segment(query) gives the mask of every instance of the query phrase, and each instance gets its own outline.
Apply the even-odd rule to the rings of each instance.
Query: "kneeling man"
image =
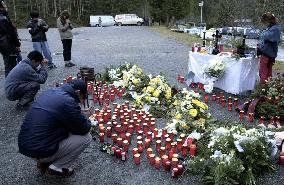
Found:
[[[34,100],[34,98],[40,88],[40,84],[44,84],[46,82],[48,75],[47,71],[45,68],[45,63],[43,57],[41,53],[37,51],[33,51],[28,54],[27,59],[23,60],[15,67],[11,70],[6,79],[5,84],[5,93],[8,100],[13,101],[19,100],[16,107],[18,109],[24,109],[28,107]]]
[[[91,124],[89,119],[87,119],[85,115],[81,113],[81,109],[79,105],[80,99],[84,98],[87,92],[87,86],[83,80],[75,80],[60,87],[51,89],[44,92],[38,97],[29,110],[22,124],[18,139],[18,144],[20,153],[26,156],[33,158],[38,162],[37,166],[43,174],[45,172],[49,175],[68,176],[72,175],[73,171],[71,165],[91,142],[92,138],[89,132],[91,128]]]

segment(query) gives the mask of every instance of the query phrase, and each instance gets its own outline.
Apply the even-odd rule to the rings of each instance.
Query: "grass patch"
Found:
[[[276,61],[273,67],[273,70],[279,72],[284,72],[284,62],[282,61]]]
[[[152,29],[152,30],[160,33],[167,36],[175,38],[176,40],[184,43],[191,47],[194,43],[198,43],[202,44],[202,39],[196,35],[190,35],[187,33],[182,33],[174,32],[167,28],[168,27],[159,26],[155,26],[150,28]]]

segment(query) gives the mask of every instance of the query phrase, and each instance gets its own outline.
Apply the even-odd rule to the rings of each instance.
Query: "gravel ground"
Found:
[[[73,59],[77,66],[72,68],[65,68],[62,55],[57,53],[62,53],[62,47],[57,29],[50,29],[47,36],[52,53],[54,53],[54,62],[59,68],[49,71],[49,77],[47,83],[42,86],[42,91],[52,86],[57,82],[69,75],[76,75],[80,66],[94,66],[96,72],[103,72],[104,68],[113,65],[118,65],[126,61],[138,64],[146,73],[159,74],[160,72],[165,73],[171,84],[181,86],[174,81],[177,74],[185,74],[187,71],[187,64],[189,48],[184,44],[177,42],[173,39],[152,31],[144,27],[111,27],[107,28],[79,28],[74,30],[75,36],[73,40]],[[187,176],[179,180],[172,179],[170,173],[167,173],[162,170],[158,171],[148,164],[144,155],[141,165],[137,167],[130,158],[127,162],[122,162],[99,151],[98,142],[93,142],[89,148],[81,155],[74,165],[76,171],[75,175],[69,178],[62,178],[48,177],[39,173],[35,166],[35,161],[24,156],[18,153],[17,142],[17,137],[25,112],[19,112],[15,110],[15,106],[16,102],[9,102],[5,97],[3,87],[0,90],[0,149],[0,154],[1,158],[0,163],[0,184],[25,184],[29,185],[38,184],[98,184],[164,184],[198,184],[199,178],[195,176]],[[284,180],[284,168],[280,167],[275,173],[265,175],[258,179],[258,183],[263,185],[274,184],[281,185]],[[235,121],[239,120],[237,113],[229,113],[221,108],[217,105],[211,104],[211,113],[218,119],[229,119]],[[32,48],[30,37],[27,30],[19,30],[20,37],[22,38],[22,53],[24,58]],[[1,57],[0,66],[0,85],[4,87],[3,62]],[[163,121],[159,120],[159,126],[163,126]]]

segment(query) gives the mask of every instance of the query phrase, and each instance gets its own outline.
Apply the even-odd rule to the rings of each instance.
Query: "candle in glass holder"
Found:
[[[137,136],[137,141],[142,141],[143,139],[143,137],[141,136]]]
[[[172,158],[171,162],[172,168],[176,168],[178,164],[178,158]]]
[[[185,144],[183,144],[182,149],[182,154],[184,158],[187,156],[188,146]]]
[[[197,148],[195,144],[191,144],[193,145],[190,145],[190,149],[189,153],[191,157],[194,157],[196,154]]]
[[[232,108],[233,104],[232,103],[228,103],[228,111],[232,111]]]
[[[154,131],[154,138],[156,138],[158,134],[158,128],[155,128]]]
[[[129,125],[128,130],[129,133],[133,134],[134,132],[134,126],[133,125]]]
[[[183,165],[180,164],[177,166],[178,170],[178,174],[181,175],[182,175],[182,174],[184,170],[184,169]]]
[[[105,127],[104,126],[100,126],[99,129],[100,134],[101,133],[105,133]]]
[[[152,132],[147,132],[147,139],[152,140],[153,139],[152,136]]]
[[[128,140],[124,140],[123,143],[123,150],[126,152],[128,152],[129,146]]]
[[[107,137],[111,137],[112,130],[111,127],[107,127],[106,129],[106,133]]]
[[[122,161],[126,161],[126,156],[127,158],[126,152],[122,152],[121,155],[121,159]]]
[[[184,143],[186,138],[186,135],[182,133],[181,135],[180,133],[180,140],[181,138],[183,143]]]
[[[159,150],[160,156],[161,158],[164,154],[165,155],[166,152],[166,148],[164,147],[160,147],[160,152]]]
[[[215,94],[213,94],[212,97],[212,101],[216,101],[216,97],[217,98]]]
[[[125,136],[126,141],[127,140],[130,145],[131,143],[131,134],[130,133],[126,133]]]
[[[104,133],[99,133],[99,137],[100,143],[104,143]]]
[[[157,140],[156,143],[156,147],[157,151],[159,151],[161,147],[161,140]]]
[[[115,155],[115,153],[116,147],[112,146],[114,147],[111,147],[111,152],[110,153],[111,155]]]
[[[238,105],[238,98],[234,98],[234,106],[237,107]]]
[[[143,142],[142,141],[138,141],[137,144],[137,146],[139,153],[142,153],[144,149],[143,144]]]
[[[137,136],[143,136],[143,131],[141,130],[139,130],[137,134],[139,135]]]
[[[206,94],[204,96],[204,102],[207,103],[209,102],[209,96],[210,95]]]
[[[183,144],[182,139],[177,139],[177,148],[180,152],[182,150],[182,146]]]
[[[284,156],[282,154],[279,158],[279,163],[280,165],[284,165]]]
[[[164,155],[160,158],[162,158],[162,163],[164,167],[166,163],[168,160],[169,162],[168,156],[166,155]]]
[[[160,169],[161,163],[161,158],[157,157],[155,159],[155,168]]]
[[[173,158],[173,154],[174,154],[176,153],[172,150],[170,150],[168,154],[169,161],[170,160]]]
[[[179,172],[178,168],[173,168],[172,171],[172,178],[177,178],[179,173],[177,172]]]
[[[112,139],[113,143],[117,143],[117,134],[112,134]]]
[[[138,148],[134,148],[132,149],[133,157],[134,155],[139,153],[138,150]]]
[[[117,145],[120,147],[122,147],[122,138],[120,137],[118,138],[117,139]]]
[[[277,128],[281,128],[280,121],[280,116],[275,116],[275,123],[277,127]]]
[[[155,163],[155,154],[150,154],[149,157],[150,164],[154,165]]]
[[[140,154],[135,154],[134,157],[134,161],[136,165],[140,165],[141,161],[141,159]]]
[[[162,137],[164,138],[167,133],[167,131],[168,130],[164,129],[162,131]]]
[[[149,158],[150,154],[153,154],[153,152],[152,148],[147,148],[147,158]]]
[[[177,143],[176,142],[172,142],[171,145],[171,150],[173,150],[176,154],[177,150]]]
[[[241,122],[243,121],[244,117],[244,111],[242,109],[239,113],[239,118]]]
[[[273,125],[275,124],[274,117],[272,115],[270,118],[270,124]]]
[[[121,158],[121,154],[122,152],[119,148],[115,150],[115,154],[117,158]]]
[[[172,139],[168,138],[166,140],[166,149],[169,150],[171,149],[171,140]]]
[[[150,146],[151,140],[149,139],[145,139],[144,146],[145,144],[145,148],[148,148]]]
[[[221,104],[223,105],[221,106],[225,108],[226,106],[226,99],[222,99],[221,101],[223,102]]]
[[[249,113],[248,116],[248,120],[250,123],[254,122],[254,113]]]
[[[171,160],[170,162],[169,160],[165,162],[164,168],[166,171],[170,171],[171,167]]]
[[[222,99],[218,96],[217,98],[216,96],[216,103],[219,104],[220,104],[221,101],[219,100]]]

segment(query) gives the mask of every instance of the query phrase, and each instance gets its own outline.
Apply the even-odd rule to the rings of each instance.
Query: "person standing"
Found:
[[[63,54],[65,65],[65,67],[71,67],[75,66],[75,64],[71,62],[71,56],[72,42],[73,36],[72,31],[73,27],[71,22],[69,18],[70,16],[67,10],[63,10],[65,11],[61,12],[60,16],[57,20],[57,25],[60,35],[63,46]]]
[[[19,53],[20,47],[20,41],[19,41],[17,32],[15,28],[8,15],[8,9],[6,5],[3,0],[0,0],[0,53],[2,54],[4,62],[5,70],[5,77],[7,77],[7,76],[12,69],[17,65],[17,53]]]
[[[80,100],[85,98],[87,91],[87,85],[83,80],[77,79],[63,85],[59,87],[50,89],[42,93],[36,100],[28,111],[21,127],[18,139],[19,152],[28,157],[35,159],[37,162],[37,166],[41,173],[45,173],[49,175],[65,176],[66,177],[73,174],[72,164],[92,141],[92,138],[90,134],[91,124],[90,120],[81,111]]]
[[[49,27],[45,21],[43,19],[39,18],[39,14],[38,10],[35,9],[31,11],[30,14],[31,19],[28,21],[27,26],[27,27],[32,38],[33,48],[41,53],[43,53],[45,57],[48,61],[48,67],[49,69],[56,68],[56,67],[52,61],[52,57],[51,54],[47,41],[46,32],[48,31]]]
[[[48,75],[45,66],[48,62],[45,62],[43,57],[41,53],[35,50],[28,54],[27,59],[23,60],[14,68],[10,72],[6,78],[5,85],[5,93],[8,100],[13,101],[20,100],[15,107],[19,110],[23,110],[29,107],[29,106],[34,100],[34,98],[40,88],[40,84],[44,84],[46,82]]]
[[[99,26],[100,27],[102,27],[102,20],[100,16],[98,20]]]
[[[281,40],[280,24],[277,24],[277,19],[274,14],[270,13],[272,12],[267,12],[262,15],[261,19],[261,23],[265,26],[268,27],[260,34],[258,47],[257,50],[257,55],[260,56],[260,67],[259,71],[260,81],[262,84],[267,82],[266,81],[270,78],[268,77],[272,77],[272,67],[275,62],[275,58],[277,57],[278,47],[279,44]]]

